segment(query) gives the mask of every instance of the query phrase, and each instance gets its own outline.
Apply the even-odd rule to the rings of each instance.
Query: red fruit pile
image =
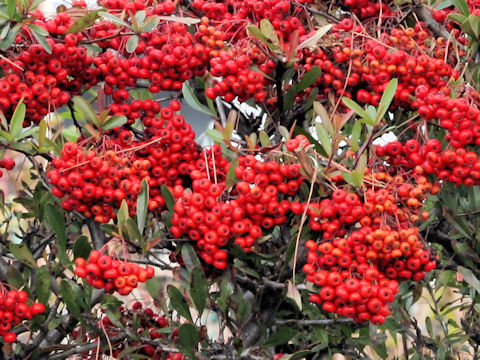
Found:
[[[419,281],[425,277],[426,273],[436,267],[436,261],[422,242],[418,227],[411,225],[428,217],[428,213],[419,213],[426,194],[439,192],[439,185],[433,185],[424,177],[409,173],[391,175],[385,172],[366,172],[366,180],[370,185],[361,198],[356,194],[339,188],[332,193],[330,198],[317,203],[308,204],[307,213],[310,217],[309,224],[312,230],[322,231],[322,240],[316,241],[310,240],[305,244],[309,250],[307,261],[303,268],[307,275],[306,279],[320,287],[318,293],[310,295],[311,301],[320,304],[325,311],[334,312],[340,315],[350,317],[359,323],[368,320],[377,325],[382,324],[389,313],[388,305],[393,301],[398,288],[398,281],[412,280]]]
[[[127,295],[142,282],[145,282],[154,276],[154,268],[150,266],[143,268],[136,264],[130,262],[117,260],[106,254],[102,254],[98,250],[93,250],[90,254],[88,260],[80,257],[74,260],[76,265],[74,272],[77,276],[86,279],[87,283],[96,288],[104,289],[109,293],[117,292],[121,295]]]
[[[156,313],[150,308],[145,308],[141,302],[137,301],[133,304],[131,309],[120,307],[121,319],[126,328],[142,337],[144,339],[149,339],[150,342],[140,340],[136,341],[130,339],[128,342],[123,340],[119,342],[113,342],[111,349],[101,350],[96,349],[82,354],[82,360],[94,360],[102,356],[110,356],[116,359],[123,360],[128,360],[134,358],[147,358],[153,360],[183,360],[184,356],[178,352],[167,352],[162,350],[160,346],[154,346],[150,343],[154,341],[164,340],[171,349],[178,341],[178,328],[174,328],[171,332],[159,332],[163,329],[169,326],[167,319],[163,316]],[[106,314],[98,322],[98,327],[105,330],[108,337],[112,338],[118,335],[118,328]],[[75,332],[74,337],[81,342],[93,342],[97,340],[97,337],[91,337],[87,335],[81,336],[79,332]]]
[[[106,222],[115,217],[114,210],[119,208],[122,201],[126,199],[131,215],[135,213],[137,197],[142,189],[142,179],[148,182],[150,195],[148,207],[151,211],[164,208],[165,202],[161,194],[162,185],[174,186],[182,183],[181,176],[188,175],[191,170],[195,169],[194,162],[200,155],[191,126],[185,122],[183,116],[174,113],[181,108],[178,101],[174,101],[167,107],[161,107],[159,103],[151,100],[137,100],[127,105],[130,118],[139,117],[145,126],[144,139],[139,140],[133,139],[131,131],[123,127],[119,127],[102,136],[102,140],[88,139],[78,144],[70,142],[64,145],[60,158],[54,158],[51,164],[55,167],[46,174],[53,187],[52,192],[55,196],[63,198],[62,207],[68,211],[77,210],[89,217],[93,217],[100,222]],[[112,104],[113,111],[117,111],[122,105]]]
[[[442,145],[437,139],[430,139],[422,146],[416,139],[410,139],[403,144],[398,141],[392,142],[386,145],[376,147],[376,154],[379,156],[385,156],[386,161],[395,166],[402,166],[408,168],[414,168],[418,172],[423,172],[427,174],[435,174],[440,180],[452,182],[457,185],[463,184],[469,186],[480,185],[480,161],[477,154],[472,151],[468,151],[463,147],[442,150]]]
[[[34,316],[43,313],[45,310],[45,306],[41,303],[35,303],[31,306],[27,305],[28,295],[25,291],[21,290],[21,291],[12,290],[8,291],[5,290],[0,293],[0,336],[2,336],[4,342],[9,343],[16,341],[16,334],[11,331],[14,326],[19,324],[24,320],[30,320]]]
[[[269,229],[276,225],[283,224],[287,219],[286,214],[290,207],[290,201],[281,199],[282,195],[293,195],[297,193],[303,180],[299,164],[279,164],[274,161],[263,162],[251,155],[239,157],[239,162],[234,171],[236,176],[240,179],[228,195],[225,190],[227,186],[224,179],[214,180],[214,175],[207,176],[192,172],[193,183],[191,192],[184,191],[177,199],[172,218],[170,232],[174,237],[179,238],[184,235],[195,241],[201,258],[207,263],[219,269],[226,268],[228,255],[226,251],[222,249],[232,242],[238,245],[246,252],[250,252],[256,240],[262,236],[264,229]],[[219,158],[220,154],[215,156]]]

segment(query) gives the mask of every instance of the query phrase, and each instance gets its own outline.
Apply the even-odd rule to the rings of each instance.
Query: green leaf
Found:
[[[263,345],[263,346],[268,347],[272,347],[284,344],[290,341],[294,336],[298,334],[298,330],[295,329],[291,327],[284,326],[277,329],[268,339]]]
[[[95,24],[95,21],[100,18],[99,17],[100,10],[97,10],[89,12],[87,14],[76,20],[74,24],[67,29],[65,33],[67,34],[70,33],[77,33],[82,31]]]
[[[444,216],[447,221],[454,226],[455,229],[463,236],[469,239],[473,239],[474,233],[470,225],[466,220],[465,218],[458,216],[452,216],[448,211],[444,211]]]
[[[199,316],[201,316],[205,308],[208,295],[208,284],[201,266],[196,266],[191,270],[191,275],[190,294],[192,299],[195,306],[198,311]]]
[[[248,33],[256,38],[266,45],[271,51],[275,52],[278,50],[278,46],[277,46],[267,39],[266,37],[258,27],[254,25],[248,25],[247,28]]]
[[[398,83],[398,80],[399,79],[395,78],[390,80],[380,100],[378,108],[377,115],[375,121],[375,125],[379,123],[381,121],[388,110],[395,95]]]
[[[7,270],[7,283],[11,285],[18,289],[24,286],[25,285],[25,281],[22,275],[19,271],[15,266],[9,266]]]
[[[236,158],[231,161],[229,165],[229,168],[226,175],[226,187],[228,188],[232,186],[239,181],[239,180],[235,174],[235,170],[239,163],[239,160],[237,156]]]
[[[80,96],[74,96],[73,99],[74,104],[81,110],[85,117],[89,119],[98,129],[99,127],[98,120],[96,112],[93,106],[84,98]]]
[[[150,16],[143,24],[141,27],[141,32],[149,32],[156,28],[157,28],[158,24],[159,24],[160,20],[157,16]]]
[[[292,300],[299,310],[300,311],[302,311],[302,301],[300,293],[295,285],[292,281],[288,280],[287,285],[287,292],[286,297]]]
[[[189,106],[198,111],[204,113],[208,115],[215,116],[209,108],[204,105],[199,101],[192,88],[189,82],[185,81],[182,86],[182,94],[185,100]]]
[[[335,136],[335,130],[332,123],[329,115],[327,111],[323,105],[318,101],[314,101],[313,104],[315,114],[319,116],[321,121],[323,125],[327,130],[330,135]]]
[[[453,5],[464,15],[467,16],[470,14],[468,5],[466,1],[464,0],[452,0]]]
[[[205,131],[205,134],[217,143],[223,143],[224,139],[224,135],[217,129],[209,129]]]
[[[264,147],[270,147],[272,144],[270,138],[266,132],[262,130],[262,131],[259,132],[259,137],[261,146]]]
[[[146,12],[142,10],[138,11],[136,11],[134,16],[137,23],[140,28],[143,25],[146,18]]]
[[[268,19],[262,19],[260,22],[260,30],[262,34],[276,46],[278,47],[280,46],[280,42],[277,34],[275,29],[272,24]]]
[[[186,323],[179,326],[179,340],[182,347],[184,351],[185,349],[185,354],[191,358],[195,358],[194,354],[198,340],[198,335],[197,328],[192,324]]]
[[[147,290],[152,297],[154,299],[158,299],[161,293],[162,287],[163,286],[161,282],[158,277],[154,277],[152,278],[147,280],[146,285]]]
[[[191,322],[193,322],[193,320],[188,306],[182,294],[176,287],[172,285],[168,285],[167,287],[167,291],[172,307],[182,316]]]
[[[69,263],[70,261],[66,253],[67,245],[67,231],[65,223],[64,216],[63,212],[59,210],[59,208],[49,203],[45,207],[45,213],[44,215],[47,222],[52,229],[56,235],[56,241],[58,249],[57,255],[61,261],[65,264]]]
[[[126,124],[128,119],[124,116],[118,115],[110,117],[103,125],[102,128],[104,130],[109,130],[113,129],[117,127],[124,126],[122,125]]]
[[[49,35],[48,31],[45,29],[35,24],[27,24],[27,27],[31,29],[31,30],[39,35],[44,36],[44,37]]]
[[[465,22],[467,18],[467,16],[457,13],[451,13],[447,15],[447,17],[448,19],[453,21],[459,24],[461,24]]]
[[[304,75],[300,81],[296,84],[290,87],[285,96],[284,107],[284,111],[289,110],[293,105],[295,97],[297,94],[303,91],[308,87],[314,84],[315,81],[317,80],[321,73],[321,67],[315,66],[306,73]]]
[[[50,271],[46,265],[42,265],[38,270],[36,276],[35,284],[36,294],[39,301],[44,304],[47,304],[51,293],[50,287],[51,275]]]
[[[140,233],[142,233],[145,227],[146,219],[148,210],[149,194],[149,189],[147,181],[144,179],[142,182],[142,192],[138,195],[137,200],[136,213],[137,211],[137,222]]]
[[[65,128],[61,130],[61,133],[64,138],[68,141],[76,142],[79,137],[81,136],[81,134],[77,127],[73,126],[67,128]]]
[[[478,294],[480,294],[480,282],[470,269],[466,268],[462,266],[458,266],[457,269],[463,276],[463,280],[475,289]]]
[[[87,259],[89,255],[92,250],[92,247],[89,242],[88,238],[84,235],[83,235],[79,237],[78,238],[73,245],[73,249],[74,257],[76,258],[81,257],[85,259]]]
[[[177,22],[182,23],[188,25],[193,25],[199,23],[201,20],[197,18],[188,17],[180,16],[182,17],[176,16],[158,16],[158,17],[160,20]]]
[[[14,139],[18,136],[23,127],[23,123],[25,118],[26,110],[26,105],[22,102],[24,101],[20,101],[17,105],[13,114],[10,121],[10,136]]]
[[[342,171],[343,178],[350,184],[356,187],[361,187],[363,184],[363,175],[360,171],[356,170],[351,171],[353,172],[344,172]]]
[[[302,50],[300,49],[306,48],[313,49],[317,47],[318,42],[333,26],[332,24],[328,24],[321,27],[310,37],[297,46],[297,50]]]
[[[9,248],[10,251],[15,258],[16,259],[29,266],[36,269],[38,266],[32,254],[27,246],[23,244],[20,244],[10,243]]]
[[[182,258],[184,262],[185,266],[188,271],[190,271],[195,267],[201,266],[201,263],[196,253],[191,244],[187,243],[182,244],[181,252]]]
[[[0,33],[0,39],[2,40],[6,38],[10,30],[10,23],[7,23],[2,29]]]
[[[133,53],[137,49],[139,41],[139,39],[137,35],[131,35],[126,44],[125,48],[128,53]]]
[[[167,208],[169,211],[173,211],[174,203],[175,205],[175,200],[173,195],[170,190],[166,185],[162,185],[161,188],[161,193],[163,198],[164,198]]]
[[[75,296],[73,291],[72,286],[67,280],[63,279],[60,284],[60,292],[62,296],[62,299],[66,306],[69,311],[78,321],[83,322],[83,318],[81,313],[81,309]]]
[[[40,34],[33,30],[32,29],[32,33],[37,41],[48,54],[50,54],[52,53],[52,49],[51,44],[47,41],[47,37],[44,35]]]
[[[105,313],[112,323],[116,326],[120,328],[124,327],[121,320],[122,316],[119,310],[118,311],[119,306],[124,304],[113,295],[107,294],[102,300],[101,304],[101,308],[105,311]]]
[[[19,141],[27,137],[29,137],[37,133],[39,129],[39,127],[37,126],[32,126],[34,127],[26,128],[22,128],[22,129],[18,135],[18,136],[14,138],[14,141]]]
[[[364,109],[357,103],[353,100],[349,98],[345,97],[341,97],[343,102],[348,108],[352,110],[358,115],[362,118],[369,121],[370,122],[372,126],[374,123],[374,119],[370,117]]]
[[[8,16],[10,19],[14,18],[14,17],[16,13],[17,8],[16,7],[16,1],[14,0],[6,0],[5,2],[7,5],[7,12]]]
[[[123,26],[128,28],[131,29],[131,26],[127,23],[121,19],[114,15],[108,12],[101,11],[97,14],[100,16],[116,24],[117,25]]]
[[[317,136],[320,143],[328,156],[331,156],[332,154],[333,149],[330,137],[327,130],[323,124],[324,123],[316,122],[315,125]]]
[[[22,24],[17,24],[9,31],[5,39],[3,39],[0,43],[0,49],[5,51],[6,50],[12,45],[22,26]]]

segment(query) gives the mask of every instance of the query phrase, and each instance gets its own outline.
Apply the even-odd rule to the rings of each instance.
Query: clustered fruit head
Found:
[[[145,307],[141,302],[137,301],[132,304],[130,309],[122,306],[118,309],[121,314],[121,321],[132,333],[136,333],[139,337],[138,341],[131,340],[127,341],[112,342],[112,348],[100,350],[96,349],[82,354],[82,360],[93,360],[98,359],[100,355],[110,356],[120,360],[126,360],[134,358],[147,358],[153,360],[182,360],[186,358],[179,352],[168,352],[161,349],[161,346],[153,346],[151,342],[164,340],[170,349],[178,342],[178,328],[174,327],[171,331],[165,332],[161,330],[169,327],[168,320],[164,317],[155,312],[151,307]],[[98,322],[98,327],[104,329],[106,336],[112,338],[118,335],[118,328],[107,315],[103,315]],[[76,330],[73,336],[78,340],[83,342],[98,340],[96,336],[91,337]],[[151,341],[144,341],[139,339],[147,339]]]
[[[9,171],[10,170],[12,170],[15,166],[15,162],[13,159],[9,158],[2,158],[0,161],[0,168],[2,168]],[[0,169],[0,177],[3,176],[3,173]]]
[[[131,215],[135,213],[137,198],[142,190],[142,180],[148,183],[150,196],[148,205],[149,211],[164,210],[165,202],[161,194],[161,189],[163,185],[172,187],[183,183],[182,176],[188,176],[191,171],[196,169],[195,162],[200,156],[200,151],[194,139],[195,135],[190,125],[186,123],[182,115],[176,113],[180,108],[180,103],[175,100],[163,108],[158,102],[150,100],[135,100],[130,104],[119,105],[114,103],[109,107],[114,114],[123,114],[133,121],[138,119],[144,124],[144,134],[142,139],[134,138],[132,132],[127,127],[118,127],[103,135],[101,140],[89,139],[78,143],[68,142],[64,144],[60,157],[52,160],[53,168],[46,175],[53,187],[52,192],[55,196],[63,198],[62,207],[68,211],[76,210],[100,222],[107,222],[116,216],[114,210],[119,208],[123,200],[127,201]]]
[[[76,266],[74,272],[78,276],[86,279],[87,283],[92,286],[99,289],[104,289],[109,293],[117,292],[121,295],[127,295],[141,283],[146,281],[154,276],[154,268],[150,266],[143,268],[135,263],[113,259],[110,255],[104,254],[94,249],[90,254],[88,260],[80,257],[75,259]]]
[[[3,337],[3,342],[10,343],[16,341],[17,335],[12,331],[14,326],[19,324],[24,320],[30,320],[32,317],[42,313],[45,311],[45,306],[41,303],[35,303],[30,306],[26,303],[28,299],[28,294],[22,290],[19,291],[15,290],[3,290],[0,294],[0,336]]]

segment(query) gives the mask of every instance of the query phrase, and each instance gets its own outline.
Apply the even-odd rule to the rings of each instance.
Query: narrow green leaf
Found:
[[[327,111],[323,105],[318,101],[314,101],[313,105],[315,113],[320,117],[322,123],[325,127],[331,136],[335,136],[335,131],[329,115]]]
[[[0,33],[0,39],[2,40],[6,38],[10,30],[10,23],[7,23],[2,29]]]
[[[7,8],[7,12],[8,16],[10,19],[14,18],[17,9],[16,8],[16,1],[14,0],[6,0]]]
[[[306,48],[313,49],[317,47],[318,42],[333,26],[332,24],[328,24],[321,27],[316,31],[317,32],[297,46],[297,50],[302,50],[300,49]]]
[[[286,141],[290,139],[290,134],[287,128],[281,125],[278,128],[278,130],[280,134],[284,139]]]
[[[268,347],[272,347],[284,344],[291,340],[294,336],[298,334],[298,330],[297,330],[292,327],[283,326],[283,327],[278,328],[268,339],[263,345],[263,346]]]
[[[148,280],[147,279],[146,286],[147,290],[152,297],[153,299],[157,299],[160,297],[163,285],[158,277],[154,277]]]
[[[23,276],[15,266],[9,266],[7,270],[7,283],[13,286],[18,289],[24,286],[25,285],[25,281]]]
[[[29,137],[37,133],[39,129],[39,127],[37,126],[32,126],[34,127],[27,128],[23,128],[20,132],[17,137],[14,138],[14,141],[18,141],[17,142],[27,137]]]
[[[12,254],[16,259],[25,264],[33,268],[38,268],[37,262],[34,259],[32,254],[27,246],[23,244],[20,244],[10,243],[9,249]]]
[[[224,139],[224,135],[217,129],[209,129],[205,131],[205,134],[217,143],[223,143]]]
[[[49,35],[48,31],[45,29],[35,24],[27,24],[27,27],[31,29],[31,30],[39,35],[44,36],[44,37]]]
[[[330,137],[326,128],[322,123],[316,121],[315,126],[315,127],[318,139],[320,143],[324,149],[327,155],[330,156],[332,155],[333,148]]]
[[[200,102],[197,97],[194,93],[189,82],[185,81],[182,86],[182,94],[185,100],[189,106],[198,111],[206,114],[214,116],[210,109],[201,103]]]
[[[159,16],[150,16],[143,24],[141,28],[141,32],[145,33],[154,30],[158,25],[160,21],[161,20],[157,17]]]
[[[36,294],[39,301],[44,304],[47,304],[51,293],[50,287],[51,275],[50,271],[46,265],[42,265],[38,270],[36,276],[35,284]]]
[[[136,209],[137,213],[137,218],[138,228],[140,232],[141,233],[142,233],[145,227],[146,218],[148,210],[149,194],[149,188],[146,179],[142,180],[142,190],[137,199],[137,205]]]
[[[167,287],[167,291],[172,307],[183,317],[193,323],[193,320],[188,306],[182,294],[176,287],[172,285],[168,285]]]
[[[268,147],[272,146],[272,144],[270,138],[266,132],[262,130],[262,131],[259,132],[259,137],[261,146],[264,147]]]
[[[464,0],[452,0],[453,5],[464,15],[467,16],[470,14],[468,5],[466,1]]]
[[[254,25],[250,25],[246,27],[249,34],[253,36],[259,40],[268,47],[271,51],[275,52],[278,50],[278,46],[277,46],[267,39],[260,29]]]
[[[146,12],[142,10],[138,11],[136,11],[134,16],[137,23],[140,28],[141,28],[144,23],[144,22],[146,18]]]
[[[162,185],[161,188],[161,192],[162,196],[164,199],[168,210],[172,211],[175,203],[175,199],[174,199],[173,195],[170,190],[166,185]]]
[[[196,253],[191,244],[185,242],[182,246],[181,250],[182,258],[185,264],[186,270],[190,271],[195,267],[201,266],[201,263]]]
[[[80,96],[74,96],[73,99],[74,104],[81,110],[85,117],[89,119],[98,129],[99,127],[98,120],[96,112],[93,106],[84,98]]]
[[[447,15],[447,17],[448,19],[453,21],[459,24],[461,24],[465,22],[467,18],[467,16],[457,13],[451,13]]]
[[[380,100],[376,118],[375,121],[375,125],[379,123],[381,121],[388,110],[395,95],[398,83],[398,80],[399,79],[395,78],[390,80]]]
[[[480,282],[476,276],[475,276],[471,270],[462,266],[458,266],[457,269],[463,276],[463,280],[475,289],[478,294],[480,294]]]
[[[356,114],[365,119],[370,120],[371,123],[374,123],[374,119],[371,119],[370,117],[364,109],[357,103],[353,100],[349,98],[343,96],[342,100],[345,105],[350,109],[354,111]]]
[[[284,105],[284,111],[289,110],[293,105],[295,97],[297,94],[303,91],[310,86],[317,80],[321,73],[321,67],[315,66],[307,72],[298,83],[292,86],[287,92],[285,96]]]
[[[80,18],[75,21],[73,25],[68,28],[65,33],[67,34],[70,33],[77,33],[82,31],[95,24],[96,20],[99,19],[99,13],[101,12],[100,10],[97,10],[89,12]]]
[[[126,44],[125,48],[128,53],[134,53],[137,48],[139,41],[139,39],[137,35],[131,35]]]
[[[239,160],[237,156],[236,158],[231,161],[229,165],[229,168],[226,175],[226,181],[225,179],[226,185],[227,189],[228,188],[232,186],[239,181],[239,180],[235,174],[235,170],[239,163]]]
[[[63,279],[60,284],[60,292],[62,296],[62,299],[70,313],[79,321],[83,322],[83,316],[82,318],[81,310],[73,291],[72,286],[67,280]]]
[[[0,43],[0,49],[5,51],[6,50],[12,45],[22,26],[22,24],[17,24],[9,31],[5,39],[3,39]]]
[[[84,235],[80,236],[74,243],[73,250],[74,256],[75,258],[80,257],[87,259],[89,255],[92,250],[92,247],[89,242],[88,238]]]
[[[123,20],[112,14],[108,12],[101,11],[97,14],[100,16],[116,24],[117,25],[123,26],[128,28],[131,29],[131,26]]]
[[[198,333],[197,328],[192,324],[186,323],[179,326],[179,340],[186,355],[190,358],[195,358],[194,353],[197,345],[198,339]]]
[[[277,34],[275,29],[272,24],[268,19],[262,19],[260,22],[260,30],[263,35],[272,42],[275,46],[279,47],[280,46],[280,42]]]
[[[363,184],[363,174],[361,174],[358,170],[354,170],[351,172],[342,172],[343,178],[350,184],[356,187],[361,187]]]
[[[177,22],[182,23],[188,25],[193,25],[199,23],[201,20],[197,18],[178,16],[158,16],[158,17],[160,20]]]
[[[103,125],[102,128],[104,130],[109,130],[113,129],[117,127],[124,126],[122,125],[126,124],[128,119],[124,116],[118,115],[110,117]]]
[[[301,296],[299,291],[295,285],[292,281],[288,280],[287,285],[287,292],[286,297],[292,300],[299,310],[300,311],[302,311],[302,301]]]
[[[351,137],[352,135],[351,142],[351,149],[352,151],[356,151],[359,150],[359,144],[362,128],[362,124],[360,121],[356,121],[353,126],[352,128]]]
[[[58,207],[53,205],[49,203],[45,207],[45,211],[44,215],[47,222],[52,229],[55,233],[56,237],[56,242],[58,249],[57,255],[62,262],[66,264],[70,262],[70,261],[66,253],[67,245],[67,232],[64,218],[64,214],[60,211]]]
[[[195,306],[198,311],[199,316],[201,316],[205,308],[208,295],[208,284],[205,275],[201,266],[196,266],[191,270],[191,275],[190,294],[192,299]]]
[[[37,41],[48,54],[51,54],[52,52],[52,48],[51,44],[47,41],[47,37],[36,32],[37,31],[32,31],[32,33]]]
[[[13,140],[14,139],[15,139],[23,128],[23,123],[25,118],[26,110],[26,105],[22,102],[24,101],[20,101],[17,105],[10,121],[10,134]]]

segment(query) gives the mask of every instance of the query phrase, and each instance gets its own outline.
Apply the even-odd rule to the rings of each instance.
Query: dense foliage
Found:
[[[480,243],[480,104],[478,59],[480,39],[480,3],[470,0],[421,1],[209,0],[101,0],[90,10],[83,0],[74,0],[70,7],[60,6],[52,17],[40,12],[41,1],[5,0],[0,6],[0,167],[16,189],[3,192],[1,204],[0,305],[0,336],[4,344],[0,359],[322,359],[341,354],[348,359],[477,359],[480,345]],[[198,135],[193,129],[200,115],[211,119],[211,128]],[[212,146],[200,146],[201,135],[210,137]],[[199,115],[185,116],[187,110]]]

